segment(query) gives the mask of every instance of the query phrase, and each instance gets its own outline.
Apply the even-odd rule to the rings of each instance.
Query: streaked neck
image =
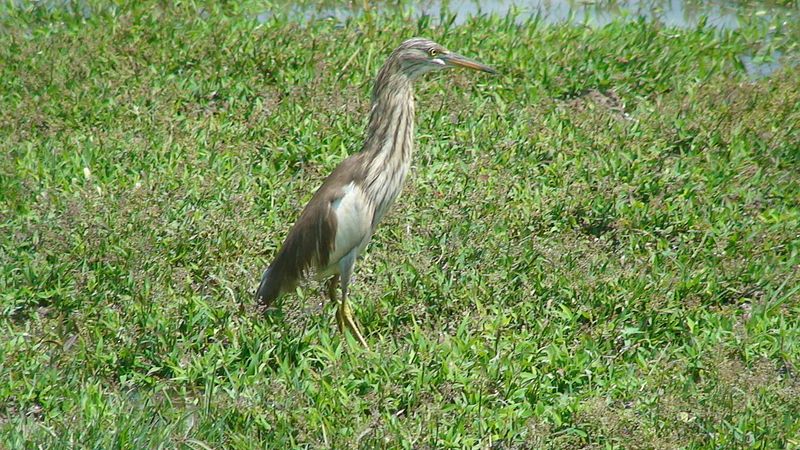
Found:
[[[391,154],[400,153],[393,156],[410,157],[413,144],[414,106],[413,90],[410,80],[403,75],[385,75],[382,70],[376,81],[363,151],[372,153],[373,158],[390,156],[379,154],[387,152]]]
[[[411,83],[405,75],[391,74],[385,66],[376,81],[366,138],[363,151],[366,157],[364,184],[365,191],[374,209],[372,227],[376,226],[401,191],[413,151],[414,123],[414,103]]]

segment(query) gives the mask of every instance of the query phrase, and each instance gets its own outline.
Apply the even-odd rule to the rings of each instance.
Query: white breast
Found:
[[[360,189],[353,182],[344,187],[342,197],[331,204],[331,211],[335,214],[337,225],[334,249],[329,258],[328,266],[322,270],[320,276],[327,276],[337,272],[338,268],[336,266],[339,260],[355,248],[359,248],[359,254],[370,240],[371,232],[372,214],[368,204],[367,198]]]

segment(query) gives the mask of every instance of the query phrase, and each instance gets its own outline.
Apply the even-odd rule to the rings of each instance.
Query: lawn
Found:
[[[800,25],[757,22],[732,30],[671,28],[647,21],[616,20],[601,28],[487,16],[456,24],[448,20],[416,19],[397,11],[369,12],[345,22],[258,15],[257,6],[154,2],[110,6],[90,1],[61,6],[0,7],[0,448],[497,448],[800,448],[800,70],[796,68]],[[499,69],[498,76],[463,71],[437,74],[417,83],[417,147],[406,188],[357,267],[350,300],[372,351],[339,333],[323,287],[312,282],[264,314],[252,300],[258,280],[305,203],[336,164],[361,147],[374,74],[395,46],[419,34]],[[767,77],[749,77],[741,57],[767,58],[776,49],[785,57],[784,66]]]

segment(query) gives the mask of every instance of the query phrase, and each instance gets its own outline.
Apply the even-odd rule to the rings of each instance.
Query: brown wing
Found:
[[[328,176],[301,213],[300,217],[290,231],[270,269],[279,274],[287,287],[308,275],[309,271],[327,266],[335,244],[337,227],[337,219],[330,206],[343,195],[344,187],[353,182],[362,181],[364,177],[361,161],[363,154],[359,153],[346,159]]]

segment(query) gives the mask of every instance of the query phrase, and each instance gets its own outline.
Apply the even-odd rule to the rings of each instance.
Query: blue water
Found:
[[[734,29],[749,21],[758,20],[762,22],[800,20],[800,9],[787,7],[765,2],[749,2],[745,4],[729,0],[704,1],[690,0],[496,0],[485,1],[464,0],[431,0],[405,3],[403,8],[409,8],[413,17],[428,15],[435,19],[444,11],[456,14],[455,23],[462,23],[471,17],[486,14],[505,16],[515,9],[521,21],[538,14],[545,23],[569,22],[600,26],[619,18],[644,18],[658,21],[668,26],[692,28],[704,20],[706,25],[722,29]],[[296,6],[290,13],[300,20],[330,18],[341,21],[362,13],[364,5],[363,1],[339,2],[335,7],[324,2],[316,6]],[[382,10],[398,8],[389,3],[367,1],[371,8]],[[265,21],[272,15],[266,11],[259,15],[259,20]]]
[[[455,14],[455,24],[463,23],[473,16],[488,15],[504,16],[513,12],[520,22],[536,17],[545,23],[571,23],[590,26],[602,26],[619,19],[635,20],[641,18],[662,23],[667,26],[683,28],[693,28],[702,24],[722,30],[731,30],[754,22],[764,26],[766,42],[775,28],[791,21],[800,20],[800,8],[791,8],[765,2],[750,2],[745,4],[729,0],[704,1],[688,0],[495,0],[486,1],[463,0],[431,0],[403,4],[406,12],[416,18],[429,16],[434,24],[443,13]],[[343,22],[350,18],[363,14],[364,2],[360,0],[353,2],[341,2],[334,6],[324,3],[317,6],[295,6],[288,14],[299,21],[325,19]],[[740,58],[748,74],[754,78],[766,77],[781,67],[781,55],[779,51],[757,57],[751,54],[741,55]],[[368,7],[382,11],[398,8],[389,3],[367,1]],[[273,15],[269,10],[257,16],[259,21],[266,21]]]
[[[483,1],[469,0],[377,1],[363,0],[310,2],[306,0],[300,0],[288,9],[289,18],[300,22],[315,20],[333,20],[342,23],[363,13],[365,7],[381,12],[400,11],[416,18],[428,16],[434,25],[444,14],[455,15],[455,24],[461,24],[475,16],[488,15],[506,16],[512,12],[520,23],[536,16],[542,23],[570,23],[598,28],[615,20],[635,20],[641,18],[662,23],[666,26],[682,28],[694,28],[701,24],[721,30],[733,30],[752,23],[758,25],[763,32],[763,43],[769,43],[775,30],[783,25],[800,21],[800,0],[796,0],[793,7],[783,6],[771,1],[713,0],[709,1],[695,0],[495,0]],[[748,74],[754,79],[769,76],[786,63],[781,52],[761,50],[756,54],[740,54],[740,59]],[[14,0],[4,3],[0,0],[0,18],[6,8],[27,8],[35,5],[49,9],[63,8],[88,18],[92,13],[91,2],[84,0]],[[259,22],[266,22],[277,13],[273,10],[265,10],[255,16]],[[104,7],[117,9],[112,2]],[[203,8],[198,8],[198,14],[203,14]],[[287,14],[285,9],[278,14]]]

